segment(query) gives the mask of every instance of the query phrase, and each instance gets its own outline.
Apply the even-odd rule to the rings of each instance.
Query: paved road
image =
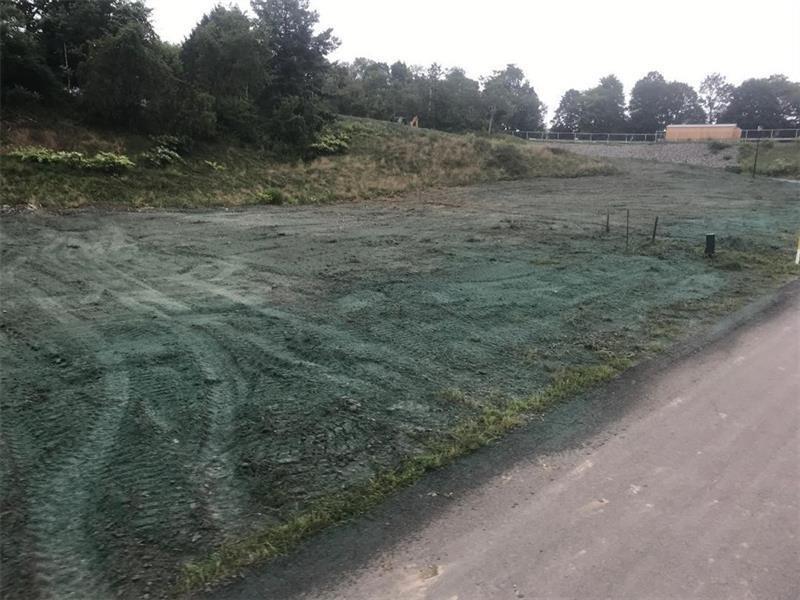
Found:
[[[767,318],[739,330],[689,360],[681,360],[664,372],[634,385],[639,407],[614,426],[614,432],[590,446],[521,461],[449,503],[436,517],[396,543],[385,543],[369,560],[349,572],[341,572],[342,561],[299,558],[294,570],[304,570],[310,578],[309,561],[316,560],[316,570],[334,569],[339,571],[322,578],[325,582],[300,591],[303,598],[362,600],[413,599],[472,600],[514,598],[735,598],[795,599],[800,597],[800,298],[795,294]],[[269,592],[266,579],[251,576],[221,595],[242,598],[282,597]],[[337,536],[322,541],[323,552],[331,554]]]

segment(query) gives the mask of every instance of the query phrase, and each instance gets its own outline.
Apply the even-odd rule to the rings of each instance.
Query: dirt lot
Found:
[[[641,357],[725,309],[797,274],[791,263],[800,215],[797,186],[691,167],[630,162],[622,175],[562,180],[544,179],[429,192],[405,199],[325,206],[260,208],[237,211],[45,214],[40,212],[3,215],[2,225],[2,429],[3,593],[8,597],[140,597],[164,593],[184,561],[205,557],[221,540],[242,535],[256,524],[280,522],[316,498],[354,484],[420,450],[464,416],[543,387],[563,367],[600,363],[612,356]],[[720,254],[714,262],[702,258],[703,235],[715,230]],[[625,249],[625,209],[632,211],[629,250]],[[649,244],[654,216],[659,216],[659,241]],[[611,234],[603,233],[607,209],[611,215]]]

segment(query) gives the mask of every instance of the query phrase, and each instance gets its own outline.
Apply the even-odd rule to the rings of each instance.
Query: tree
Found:
[[[784,75],[774,75],[768,78],[746,80],[732,91],[730,104],[721,116],[721,120],[737,124],[746,129],[761,127],[768,129],[794,127],[800,126],[800,84],[789,81]]]
[[[163,46],[149,39],[147,33],[138,24],[130,23],[114,35],[100,40],[78,73],[84,83],[82,101],[89,115],[94,119],[105,124],[135,130],[181,133],[204,137],[213,136],[215,123],[212,98],[201,93],[177,78],[168,65],[168,57]]]
[[[170,77],[169,70],[148,42],[144,31],[136,25],[131,24],[117,33],[100,41],[81,70],[81,77],[85,82],[83,97],[86,108],[99,120],[108,124],[133,128],[143,127],[159,97],[164,94],[166,85]]]
[[[581,92],[575,89],[569,89],[562,97],[551,124],[551,130],[555,132],[578,132],[584,109],[583,106],[583,100]]]
[[[635,84],[632,90],[629,106],[630,122],[630,127],[633,131],[647,133],[662,130],[669,124],[696,123],[705,122],[705,115],[696,92],[686,83],[674,81],[668,83],[660,73],[655,71],[649,73]]]
[[[309,9],[308,0],[252,0],[251,5],[256,17],[256,34],[269,66],[269,85],[264,88],[259,96],[258,103],[261,111],[267,119],[270,130],[274,137],[284,144],[300,148],[309,146],[328,118],[322,99],[329,64],[326,57],[338,44],[330,29],[315,34],[314,28],[318,21],[318,13]]]
[[[481,95],[479,82],[468,78],[462,68],[451,68],[438,86],[437,120],[436,124],[438,128],[447,131],[461,132],[481,129],[483,122],[484,109]]]
[[[488,114],[488,129],[490,133],[495,129],[508,130],[534,130],[542,128],[542,117],[543,107],[535,91],[526,79],[522,70],[515,65],[509,64],[504,70],[496,71],[484,81],[483,95]]]
[[[703,123],[706,119],[706,114],[702,107],[698,96],[695,90],[689,85],[683,82],[673,81],[668,84],[667,88],[665,112],[667,124],[674,124]]]
[[[360,57],[349,63],[338,63],[329,69],[324,94],[330,96],[332,104],[337,112],[354,116],[387,119],[391,118],[394,113],[393,89],[390,80],[390,70],[388,65]]]
[[[23,10],[24,4],[17,4],[8,0],[1,0],[0,5],[0,90],[7,101],[10,92],[27,98],[50,99],[57,95],[59,88],[57,79],[46,63],[44,54],[34,35],[28,30],[30,19],[29,13]]]
[[[254,139],[254,124],[257,118],[254,101],[268,84],[269,75],[266,69],[265,58],[249,19],[238,7],[228,8],[218,6],[204,16],[183,44],[180,55],[184,76],[196,87],[215,98],[215,109],[219,122],[227,129],[246,139]]]
[[[64,86],[68,88],[82,88],[81,68],[102,39],[116,34],[129,25],[137,25],[142,36],[152,43],[156,37],[149,20],[150,11],[142,1],[120,0],[27,0],[26,4],[32,30],[39,39],[42,46],[46,61],[53,71],[61,74]]]
[[[718,73],[712,73],[703,80],[700,87],[700,102],[706,113],[708,123],[717,123],[720,115],[724,113],[730,103],[733,90],[733,86],[726,81],[725,77]]]
[[[626,124],[625,115],[625,102],[623,85],[616,76],[610,75],[601,79],[599,85],[582,93],[582,113],[578,124],[580,131],[595,132],[618,132],[623,130]]]
[[[400,117],[411,118],[415,115],[419,114],[421,107],[421,100],[418,96],[419,78],[417,73],[403,62],[397,61],[390,66],[390,78],[389,78],[391,90],[392,113],[392,117]]]
[[[248,98],[258,95],[266,84],[267,77],[263,57],[260,51],[258,40],[252,29],[250,20],[238,7],[228,8],[218,6],[203,17],[184,42],[181,51],[181,59],[186,77],[200,88],[220,97],[230,96]]]

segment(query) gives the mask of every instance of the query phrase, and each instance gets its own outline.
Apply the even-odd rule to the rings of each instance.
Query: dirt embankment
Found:
[[[548,142],[546,146],[564,148],[574,153],[586,156],[605,158],[630,158],[672,163],[688,164],[708,167],[723,168],[727,165],[737,165],[738,148],[734,146],[713,152],[707,143],[661,143],[651,144],[633,143],[629,144],[619,143]]]

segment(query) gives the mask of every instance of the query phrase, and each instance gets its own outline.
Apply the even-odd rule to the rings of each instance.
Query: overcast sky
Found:
[[[436,61],[445,67],[460,66],[476,79],[511,62],[521,66],[552,115],[564,91],[570,88],[584,89],[595,85],[600,77],[613,72],[623,81],[627,94],[638,79],[651,70],[659,70],[666,78],[684,81],[697,88],[705,75],[716,70],[738,85],[745,78],[781,73],[800,81],[800,3],[796,0],[663,0],[658,2],[645,0],[485,0],[311,0],[311,6],[320,13],[320,28],[331,28],[342,43],[331,59],[348,61],[360,56],[390,63],[399,60],[424,66]],[[180,42],[217,0],[145,0],[152,9],[156,30],[165,41]],[[233,0],[233,4],[249,8],[249,0]]]

